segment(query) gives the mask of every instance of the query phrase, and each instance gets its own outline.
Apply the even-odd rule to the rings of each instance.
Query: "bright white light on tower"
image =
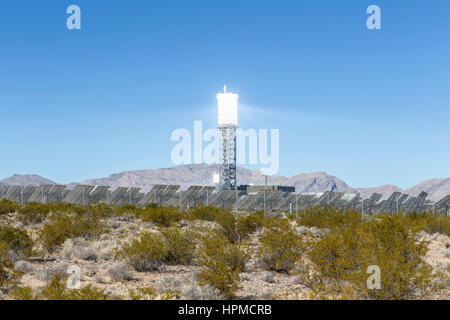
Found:
[[[217,95],[218,105],[218,126],[225,126],[229,125],[236,126],[238,125],[238,95],[233,93],[226,93],[226,86],[224,89],[224,93],[220,93]]]
[[[213,183],[215,184],[219,184],[220,180],[220,175],[216,173],[214,173],[213,176]]]

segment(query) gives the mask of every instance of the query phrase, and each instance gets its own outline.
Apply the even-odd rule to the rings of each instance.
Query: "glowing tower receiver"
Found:
[[[238,95],[233,93],[226,92],[226,86],[224,86],[224,92],[217,95],[218,105],[218,127],[221,132],[221,149],[220,170],[219,189],[224,190],[232,190],[236,188],[236,129],[238,125]]]

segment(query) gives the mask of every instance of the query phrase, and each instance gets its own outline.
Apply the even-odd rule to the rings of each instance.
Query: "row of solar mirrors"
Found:
[[[140,188],[126,187],[119,187],[113,190],[106,186],[77,185],[74,189],[70,190],[64,185],[42,185],[40,186],[0,186],[0,199],[7,199],[23,204],[32,202],[41,203],[50,203],[61,202],[84,205],[98,203],[120,206],[130,204],[138,206],[145,206],[151,204],[166,206],[176,206],[183,210],[202,205],[208,205],[223,208],[246,211],[262,210],[292,212],[312,207],[325,206],[332,206],[342,208],[352,208],[368,214],[375,213],[421,212],[428,211],[443,215],[450,215],[450,194],[435,203],[427,199],[428,194],[424,191],[415,197],[410,197],[406,194],[395,192],[387,199],[381,200],[382,194],[374,193],[369,197],[365,197],[359,194],[348,194],[337,192],[299,193],[271,189],[250,193],[245,190],[218,190],[214,187],[208,186],[191,186],[184,191],[177,185],[155,185],[150,191],[143,193]]]

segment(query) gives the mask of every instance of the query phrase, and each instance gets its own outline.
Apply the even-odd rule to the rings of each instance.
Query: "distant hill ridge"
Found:
[[[450,178],[442,178],[423,181],[405,190],[393,185],[386,185],[370,188],[353,188],[340,179],[324,172],[316,172],[312,173],[303,173],[289,178],[282,176],[269,176],[268,185],[280,185],[295,186],[297,192],[322,192],[330,190],[347,193],[362,193],[369,196],[375,192],[382,194],[385,199],[396,191],[415,196],[419,194],[422,190],[430,194],[429,199],[436,201],[450,194]],[[218,165],[192,164],[154,170],[148,169],[116,173],[104,178],[88,179],[81,183],[91,185],[107,185],[114,189],[121,186],[130,186],[140,188],[145,192],[149,191],[156,184],[180,185],[185,189],[192,185],[213,185],[212,177],[214,173],[218,172]],[[0,185],[28,185],[55,184],[57,183],[36,175],[15,175],[0,181]],[[239,167],[237,173],[238,184],[264,185],[264,179],[259,170],[251,170]],[[71,183],[67,187],[74,187],[77,183]]]

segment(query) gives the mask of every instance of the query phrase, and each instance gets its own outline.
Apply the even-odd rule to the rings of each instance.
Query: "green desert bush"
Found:
[[[143,287],[141,288],[133,289],[129,290],[128,295],[129,299],[132,300],[171,300],[175,298],[179,295],[179,292],[175,292],[170,290],[166,290],[161,292],[152,287]]]
[[[107,231],[106,226],[101,219],[101,215],[95,214],[74,214],[68,215],[61,212],[57,212],[50,217],[49,221],[43,227],[40,233],[40,239],[44,248],[50,252],[53,251],[64,243],[66,239],[71,239],[80,237],[88,240],[98,238],[99,236]]]
[[[267,270],[279,272],[288,272],[292,270],[297,262],[301,257],[303,247],[301,237],[292,230],[284,228],[272,228],[265,231],[260,237],[260,242],[257,253],[258,258],[263,268]]]
[[[222,216],[225,211],[223,209],[210,206],[199,206],[193,208],[189,210],[188,215],[188,217],[192,220],[217,221],[218,217]]]
[[[13,261],[11,259],[9,251],[10,251],[10,247],[6,242],[0,241],[0,289],[15,281],[21,274],[15,270]]]
[[[361,269],[362,273],[356,273],[356,280],[353,281],[361,289],[367,289],[366,282],[367,274],[363,275],[369,265],[378,265],[381,271],[381,290],[366,290],[366,296],[373,299],[413,299],[423,296],[430,284],[431,276],[431,267],[422,260],[427,251],[426,243],[422,242],[416,242],[417,230],[405,223],[405,217],[395,215],[393,216],[383,216],[364,226],[364,236],[366,240],[364,244],[369,248],[362,257]]]
[[[268,217],[264,219],[263,227],[267,229],[281,230],[288,231],[292,230],[292,226],[290,220],[289,220],[285,218],[270,218]]]
[[[141,208],[131,204],[126,204],[128,205],[124,205],[116,209],[114,212],[115,215],[122,216],[125,214],[132,214],[136,216],[142,216],[143,213],[145,209],[143,208]]]
[[[34,224],[43,222],[52,210],[52,207],[56,206],[51,204],[27,203],[29,204],[22,205],[17,211],[18,215],[18,220],[25,224]]]
[[[165,253],[164,262],[168,264],[179,265],[184,265],[191,264],[194,258],[195,253],[196,243],[194,235],[191,231],[185,230],[181,230],[177,228],[171,227],[173,228],[168,228],[161,231],[162,233],[165,249]]]
[[[204,238],[200,247],[198,257],[198,263],[201,268],[196,278],[201,286],[209,285],[219,290],[226,297],[232,297],[239,286],[239,273],[244,270],[246,262],[250,253],[238,244],[233,244],[226,240],[226,238],[212,234]]]
[[[162,230],[161,234],[146,232],[142,233],[135,239],[131,243],[123,245],[122,249],[118,251],[118,256],[124,259],[137,271],[141,272],[157,270],[162,264],[177,265],[186,265],[192,263],[195,253],[196,243],[194,235],[192,232],[171,227]]]
[[[183,215],[178,209],[170,207],[160,207],[158,206],[154,207],[150,206],[145,209],[142,213],[142,220],[146,222],[152,222],[160,226],[164,227],[168,227],[179,221],[183,218]]]
[[[69,289],[67,286],[67,279],[60,276],[61,275],[56,274],[47,285],[43,288],[39,294],[38,299],[43,300],[111,300],[111,297],[105,293],[105,290],[96,289],[90,285],[84,287],[80,289]]]
[[[231,243],[235,243],[240,241],[242,237],[242,236],[237,228],[236,222],[236,218],[234,214],[228,211],[223,211],[220,216],[217,216],[216,219],[219,225],[219,227],[217,231],[220,235],[225,236]]]
[[[352,225],[362,223],[361,213],[357,211],[350,209],[344,209],[332,207],[313,207],[308,209],[300,211],[299,214],[298,223],[301,225],[322,228],[345,228]]]
[[[311,249],[309,253],[309,257],[314,264],[317,270],[320,275],[331,279],[342,280],[347,280],[351,275],[353,271],[359,269],[359,264],[363,254],[362,250],[367,249],[364,245],[364,235],[360,229],[356,228],[350,228],[344,229],[334,228],[331,232],[327,233],[323,238],[316,242],[311,242]]]
[[[33,300],[36,298],[33,289],[30,287],[26,286],[24,287],[19,287],[15,288],[8,293],[8,294],[12,299],[17,300]]]
[[[128,295],[130,300],[155,300],[158,295],[156,290],[152,287],[141,287],[143,288],[131,289],[129,290]]]
[[[162,236],[158,234],[149,232],[145,232],[141,234],[129,244],[124,244],[122,248],[118,253],[118,257],[125,259],[137,272],[155,271],[162,265],[166,256],[166,248]]]
[[[425,243],[416,241],[417,229],[408,222],[408,218],[400,215],[378,215],[374,220],[364,223],[356,223],[336,226],[320,240],[311,243],[311,248],[308,254],[313,266],[312,278],[311,283],[321,283],[329,287],[342,288],[342,282],[347,284],[346,289],[353,290],[354,296],[372,299],[410,299],[419,298],[424,295],[430,283],[431,269],[422,259],[427,250]],[[366,273],[369,266],[378,266],[381,271],[381,289],[367,289],[367,280],[370,275]]]
[[[264,212],[262,211],[256,211],[250,213],[246,215],[240,216],[237,219],[236,223],[238,228],[242,234],[251,234],[253,233],[267,224],[269,219],[265,217],[264,216]]]
[[[258,212],[253,213],[246,215],[238,216],[230,211],[223,211],[220,216],[216,216],[216,220],[219,224],[218,233],[224,236],[232,243],[236,243],[241,242],[245,240],[254,232],[258,229],[263,227],[266,222],[267,224],[267,219],[263,218],[262,213]]]
[[[407,220],[416,230],[422,230],[428,233],[428,234],[432,234],[437,233],[444,234],[450,237],[450,217],[429,213],[411,213],[407,215]]]
[[[25,230],[19,228],[15,228],[10,226],[0,226],[0,242],[4,242],[9,245],[10,249],[14,251],[23,257],[27,257],[31,255],[33,246],[33,242],[31,238],[30,238]]]
[[[0,215],[3,215],[16,212],[19,206],[18,204],[7,199],[2,199],[0,202]]]

